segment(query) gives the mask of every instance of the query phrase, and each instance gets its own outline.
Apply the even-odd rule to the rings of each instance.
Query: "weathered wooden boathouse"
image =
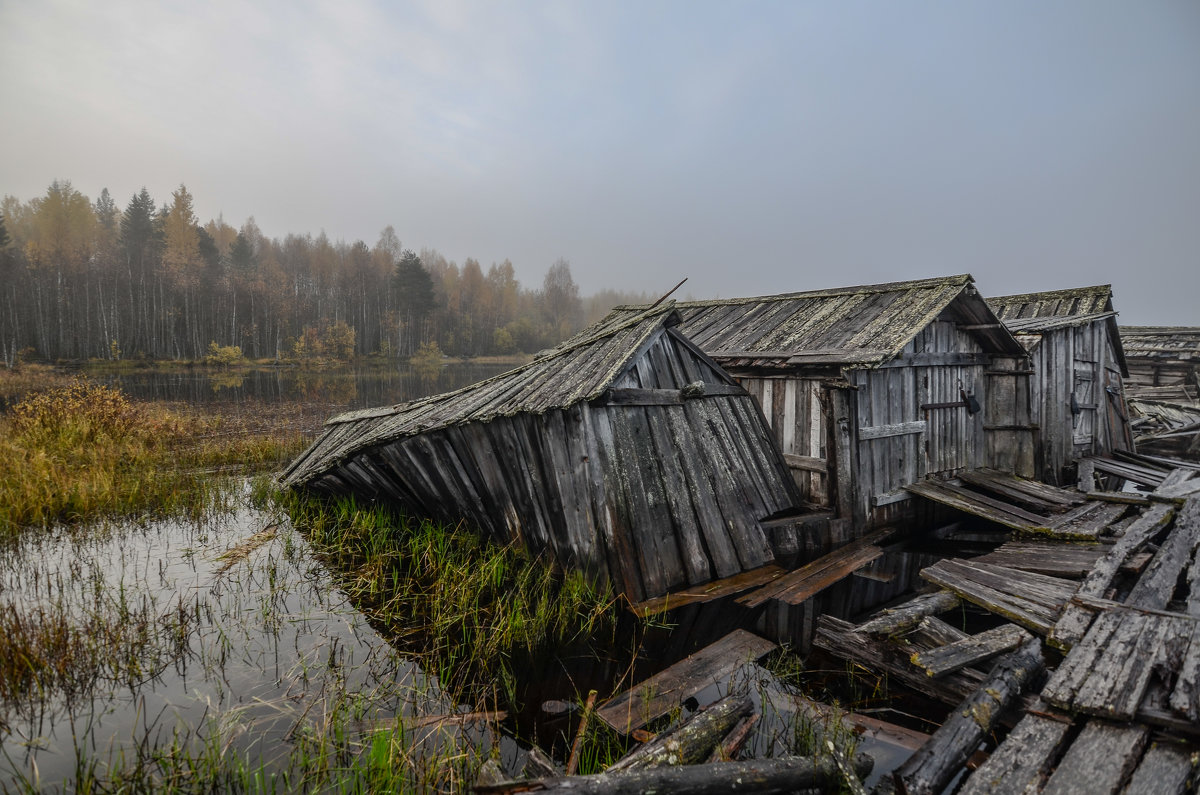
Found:
[[[1123,379],[1129,373],[1113,307],[1111,285],[1096,286],[987,298],[988,304],[1030,353],[1034,375],[1032,382],[1033,420],[1039,426],[1037,459],[1039,479],[1058,485],[1073,484],[1077,481],[1076,461],[1085,456],[1133,450],[1133,441],[1125,399]]]
[[[349,493],[392,501],[411,513],[450,522],[467,521],[500,542],[517,541],[570,567],[611,582],[633,602],[764,566],[775,557],[761,520],[795,509],[800,497],[753,397],[677,329],[680,314],[668,304],[614,317],[588,329],[526,365],[464,389],[397,406],[351,412],[330,419],[322,436],[282,474],[282,483],[336,495]]]
[[[679,329],[738,380],[758,401],[807,504],[835,513],[829,545],[836,546],[877,526],[902,524],[912,518],[914,498],[904,487],[930,476],[948,478],[981,466],[1031,476],[1034,469],[1034,439],[1027,353],[980,296],[969,274],[940,278],[759,297],[683,302],[676,305],[683,319]],[[610,318],[644,311],[637,307],[620,307]]]

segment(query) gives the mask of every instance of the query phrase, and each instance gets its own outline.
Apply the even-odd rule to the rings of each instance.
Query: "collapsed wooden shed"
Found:
[[[1125,326],[1120,331],[1128,356],[1130,375],[1127,391],[1136,443],[1140,452],[1200,460],[1200,327],[1131,327]]]
[[[398,406],[351,412],[330,419],[323,435],[282,474],[282,483],[332,494],[353,494],[392,501],[414,514],[454,523],[464,519],[500,542],[519,541],[533,552],[549,554],[563,565],[609,581],[634,602],[759,567],[773,560],[772,548],[760,520],[793,510],[800,498],[759,409],[749,394],[678,330],[679,314],[668,304],[602,321],[524,366],[463,389]]]
[[[977,292],[970,275],[757,297],[677,303],[683,319],[679,329],[736,378],[758,400],[807,503],[831,509],[840,523],[829,541],[835,546],[873,527],[903,522],[912,516],[912,495],[903,487],[928,476],[950,477],[965,470],[987,466],[1028,476],[1034,472],[1034,428],[1031,416],[1028,355]],[[620,307],[610,317],[639,312],[638,307]]]
[[[1146,393],[1146,388],[1190,386],[1194,389],[1200,382],[1200,327],[1169,327],[1121,326],[1120,333],[1127,357],[1129,373],[1128,384],[1130,393],[1142,397],[1155,397],[1154,392]]]
[[[1133,441],[1125,399],[1123,379],[1128,373],[1125,355],[1116,321],[1110,284],[1087,287],[987,298],[988,304],[1031,354],[1033,370],[1033,417],[1040,429],[1038,445],[1038,477],[1056,485],[1073,485],[1077,478],[1076,462],[1083,456],[1133,450]]]

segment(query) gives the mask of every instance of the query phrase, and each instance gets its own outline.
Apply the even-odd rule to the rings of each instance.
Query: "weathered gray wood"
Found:
[[[1062,517],[1050,522],[1049,531],[1032,531],[1036,535],[1071,541],[1093,541],[1099,538],[1110,525],[1119,520],[1128,509],[1126,504],[1095,501],[1091,505],[1097,506],[1086,513],[1070,518]]]
[[[1198,754],[1179,743],[1168,741],[1159,741],[1153,743],[1144,755],[1123,791],[1123,795],[1182,795],[1187,789],[1188,783],[1197,764]]]
[[[1057,578],[971,561],[947,559],[921,571],[920,577],[954,592],[964,599],[1045,636],[1050,630],[1075,590],[1074,583]]]
[[[918,651],[926,651],[935,649],[967,639],[969,635],[965,632],[935,616],[925,616],[916,627],[904,636],[904,640]]]
[[[964,471],[959,476],[964,482],[989,491],[1029,510],[1047,512],[1058,512],[1083,502],[1082,496],[1077,493],[1060,489],[989,468]]]
[[[1190,633],[1182,633],[1169,641],[1177,647],[1169,651],[1178,653],[1177,680],[1168,700],[1170,707],[1195,723],[1200,723],[1200,621],[1193,623]]]
[[[945,612],[959,607],[961,601],[957,595],[945,590],[940,590],[929,594],[920,595],[898,607],[885,609],[881,614],[858,626],[855,631],[873,635],[890,635],[902,633],[918,625],[925,617]]]
[[[841,775],[835,762],[828,755],[816,759],[809,757],[790,757],[742,762],[724,762],[560,778],[509,782],[496,786],[479,787],[474,791],[482,795],[501,795],[520,792],[561,792],[582,795],[646,795],[651,792],[660,795],[721,795],[732,792],[751,792],[760,794],[804,792],[814,788],[825,792],[841,783]],[[867,754],[858,754],[853,761],[856,775],[863,777],[869,774],[874,762]]]
[[[924,670],[929,677],[938,677],[967,667],[973,666],[1015,649],[1032,638],[1027,631],[1012,624],[1005,624],[938,648],[917,652],[911,658],[913,663]]]
[[[1037,790],[1037,786],[1049,772],[1071,725],[1069,718],[1055,719],[1044,715],[1026,714],[1005,740],[967,780],[957,795],[1016,795]]]
[[[1155,665],[1162,654],[1164,641],[1175,631],[1174,622],[1164,617],[1146,616],[1122,611],[1123,623],[1113,634],[1087,680],[1077,689],[1072,706],[1078,711],[1119,720],[1131,720],[1137,714]]]
[[[1097,491],[1088,490],[1087,497],[1092,500],[1139,506],[1148,506],[1151,502],[1150,498],[1136,493],[1130,492]]]
[[[927,423],[924,420],[878,425],[858,428],[858,435],[860,440],[868,440],[881,439],[896,436],[925,433]]]
[[[1004,544],[992,552],[971,560],[979,562],[1068,579],[1081,579],[1091,571],[1097,562],[1108,550],[1107,546],[1097,543],[1070,543],[1035,541],[1012,541]]]
[[[1126,599],[1127,603],[1135,606],[1161,609],[1170,601],[1180,574],[1185,566],[1190,563],[1200,541],[1200,497],[1190,498],[1179,512],[1172,530]]]
[[[532,746],[527,754],[525,764],[522,771],[524,777],[537,779],[542,778],[553,778],[561,775],[553,760],[537,746]]]
[[[1042,790],[1043,795],[1111,795],[1116,792],[1137,763],[1149,733],[1144,726],[1123,727],[1097,720],[1091,720],[1071,745]]]
[[[1078,593],[1085,596],[1101,597],[1106,591],[1127,557],[1156,535],[1169,524],[1175,512],[1167,505],[1155,505],[1148,509],[1114,544],[1109,552],[1097,562],[1094,568],[1079,587]],[[1068,606],[1048,637],[1048,643],[1062,649],[1068,649],[1082,638],[1093,618],[1093,611],[1079,605],[1073,604]]]
[[[975,495],[942,483],[930,480],[924,480],[904,486],[908,491],[931,500],[1016,530],[1041,531],[1049,532],[1046,521],[1039,517],[1037,522],[1014,513],[1017,506],[1010,506],[1013,510],[995,506],[995,501],[979,499],[979,495]]]
[[[697,712],[672,731],[662,734],[635,749],[609,767],[606,772],[632,771],[662,766],[692,765],[706,759],[714,749],[741,719],[753,712],[753,703],[748,695],[731,694]]]
[[[627,734],[666,714],[687,699],[714,683],[726,681],[741,665],[760,658],[776,648],[775,643],[739,629],[632,688],[614,697],[597,709],[596,716],[619,733]]]
[[[973,692],[984,679],[983,674],[972,669],[964,669],[934,680],[912,665],[908,658],[908,651],[890,642],[875,639],[856,631],[853,624],[823,614],[817,620],[814,645],[835,656],[861,666],[878,675],[885,675],[921,693],[948,704],[956,704]]]
[[[1000,715],[1036,678],[1044,667],[1040,641],[1024,633],[1026,639],[1022,645],[999,661],[984,684],[953,711],[926,743],[892,774],[903,791],[909,795],[940,793],[962,769],[968,759],[995,725]]]

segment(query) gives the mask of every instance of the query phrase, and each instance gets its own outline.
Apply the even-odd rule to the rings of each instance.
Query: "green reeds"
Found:
[[[507,706],[515,704],[517,673],[544,652],[588,640],[616,628],[617,600],[609,589],[597,587],[580,574],[558,570],[548,561],[531,558],[522,548],[483,541],[472,529],[403,517],[379,506],[359,507],[352,499],[329,502],[290,497],[289,508],[294,525],[305,533],[317,554],[328,563],[352,601],[404,651],[419,660],[423,668],[464,702],[492,696]]]

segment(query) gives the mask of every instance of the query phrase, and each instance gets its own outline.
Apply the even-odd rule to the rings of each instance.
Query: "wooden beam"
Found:
[[[927,675],[934,678],[981,663],[1017,648],[1032,637],[1027,631],[1013,624],[1005,624],[938,648],[916,652],[911,658],[913,664],[925,670]]]

